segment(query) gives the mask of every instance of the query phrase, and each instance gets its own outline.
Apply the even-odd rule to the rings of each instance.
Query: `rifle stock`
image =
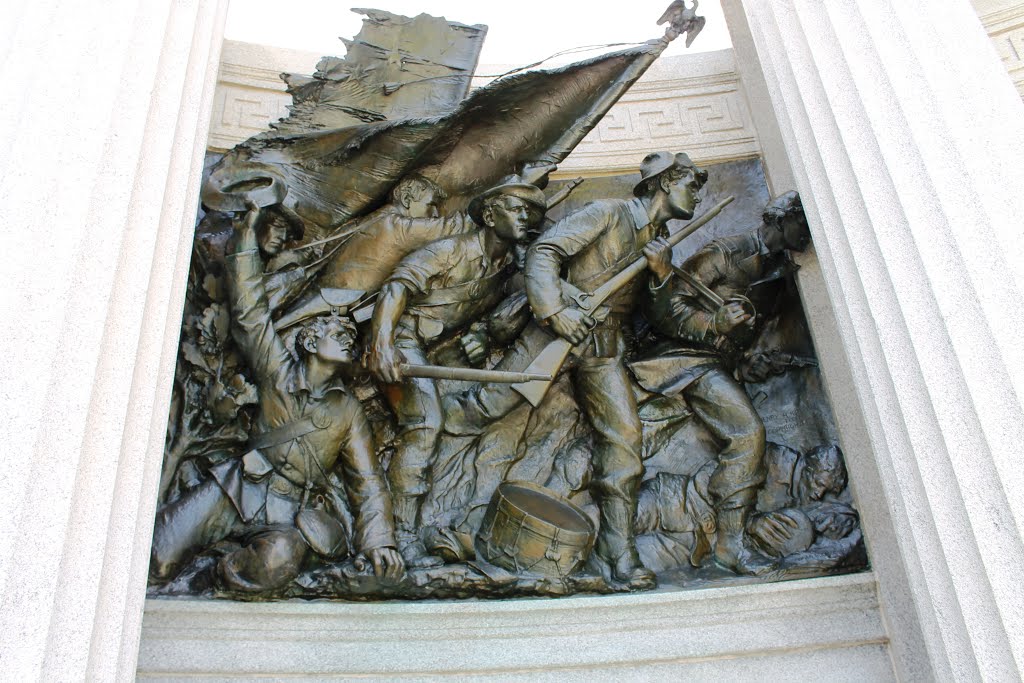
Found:
[[[552,335],[552,339],[531,363],[525,372],[550,376],[552,380],[542,381],[533,381],[511,384],[512,388],[519,393],[534,407],[538,406],[566,360],[573,346],[568,340]],[[617,273],[592,293],[583,292],[564,282],[562,287],[585,313],[592,314],[614,294],[647,268],[646,257],[641,256]],[[721,212],[723,208],[735,199],[732,195],[721,201],[700,217],[669,237],[667,241],[673,247],[707,223]]]

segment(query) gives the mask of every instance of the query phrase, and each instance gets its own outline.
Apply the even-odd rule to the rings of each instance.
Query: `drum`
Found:
[[[556,578],[564,578],[582,565],[590,554],[595,541],[596,531],[590,518],[578,507],[549,489],[527,482],[504,482],[498,486],[490,502],[474,542],[478,555],[492,564],[516,573],[531,573]]]

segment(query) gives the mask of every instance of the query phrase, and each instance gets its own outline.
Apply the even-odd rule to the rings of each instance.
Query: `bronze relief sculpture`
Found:
[[[497,597],[648,590],[657,586],[803,577],[863,568],[868,560],[796,289],[790,253],[807,248],[810,234],[796,193],[768,199],[755,161],[701,168],[683,151],[662,151],[638,160],[639,176],[551,181],[558,165],[673,38],[699,33],[704,21],[682,0],[665,11],[666,37],[560,69],[513,74],[466,95],[483,30],[426,17],[407,20],[367,9],[373,24],[352,42],[347,60],[326,60],[312,79],[287,78],[297,105],[292,116],[216,161],[203,188],[204,215],[197,232],[150,566],[151,595],[211,595],[245,599],[314,598],[355,599]],[[396,55],[379,60],[381,34],[394,21]],[[445,82],[432,99],[408,96],[432,78]],[[746,175],[761,189],[730,194],[732,178]],[[420,46],[409,23],[426,22],[430,39]]]

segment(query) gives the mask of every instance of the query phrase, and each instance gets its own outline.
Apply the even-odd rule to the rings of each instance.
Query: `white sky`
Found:
[[[348,10],[353,5],[375,8],[410,17],[423,12],[465,24],[486,24],[489,28],[480,60],[481,65],[521,65],[540,60],[562,50],[579,46],[624,42],[640,42],[661,36],[665,30],[655,24],[671,0],[631,0],[627,2],[610,2],[571,0],[519,0],[501,3],[490,0],[358,0],[354,2],[331,0],[231,0],[226,28],[227,39],[315,52],[319,55],[343,56],[345,49],[338,36],[352,37],[360,30],[362,17]],[[664,54],[668,55],[724,49],[731,46],[719,0],[702,0],[697,14],[707,17],[707,24],[688,51],[682,38],[675,40]],[[561,57],[545,65],[563,64],[609,50]]]

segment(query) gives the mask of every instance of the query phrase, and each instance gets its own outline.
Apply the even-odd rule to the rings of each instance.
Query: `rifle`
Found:
[[[756,316],[756,310],[752,301],[743,295],[732,296],[727,301],[706,286],[695,276],[674,265],[672,269],[674,274],[678,277],[701,297],[709,307],[712,312],[731,302],[739,303],[750,316],[749,324],[753,326],[753,321]]]
[[[640,256],[591,293],[581,291],[567,283],[563,282],[563,291],[574,300],[578,308],[586,314],[591,315],[612,296],[648,267],[646,257]],[[547,375],[554,377],[566,360],[573,346],[572,342],[560,337],[554,337],[532,362],[524,372]],[[724,207],[734,200],[734,196],[729,196],[717,204],[699,218],[677,232],[669,236],[667,242],[673,247],[707,223],[721,212]],[[531,380],[533,381],[512,384],[512,388],[520,394],[535,407],[539,405],[549,388],[553,380]]]
[[[541,373],[519,372],[512,372],[497,370],[483,370],[483,369],[402,363],[400,367],[403,376],[461,381],[499,383],[518,383],[536,381],[549,382],[553,380],[551,375]]]

